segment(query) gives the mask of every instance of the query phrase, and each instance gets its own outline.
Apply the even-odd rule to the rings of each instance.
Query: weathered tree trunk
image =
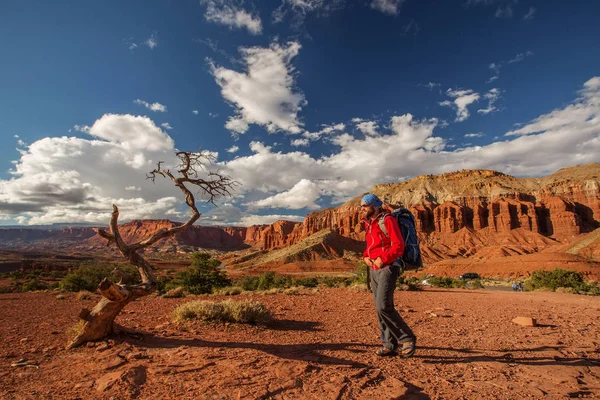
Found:
[[[113,205],[113,211],[110,223],[110,233],[99,228],[98,234],[108,240],[109,245],[114,242],[122,255],[133,265],[137,268],[141,278],[141,283],[136,285],[127,285],[127,276],[116,269],[113,273],[121,274],[121,282],[115,284],[105,278],[98,286],[98,290],[102,297],[98,304],[90,311],[84,308],[80,311],[79,318],[85,323],[79,334],[67,345],[68,350],[90,341],[97,341],[113,333],[118,333],[125,329],[117,326],[114,321],[123,308],[130,302],[138,298],[151,294],[156,288],[156,281],[152,271],[152,267],[137,251],[152,245],[162,239],[184,230],[193,224],[201,216],[195,205],[195,198],[185,184],[197,185],[206,194],[210,196],[209,202],[213,202],[215,196],[228,194],[231,187],[237,184],[228,177],[213,173],[207,173],[212,179],[207,180],[199,178],[195,168],[202,167],[201,159],[209,157],[202,153],[179,152],[177,155],[182,163],[178,172],[180,176],[176,178],[169,170],[161,170],[161,163],[158,164],[158,168],[152,171],[148,177],[153,180],[157,174],[171,179],[174,183],[186,195],[186,203],[193,213],[189,220],[180,226],[161,230],[148,239],[132,244],[126,244],[119,233],[118,222],[119,212],[117,206]]]

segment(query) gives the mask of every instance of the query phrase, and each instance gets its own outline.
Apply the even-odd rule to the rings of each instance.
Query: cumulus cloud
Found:
[[[290,144],[295,147],[305,147],[309,145],[310,141],[307,139],[293,139]]]
[[[201,0],[201,4],[205,4],[207,8],[204,16],[207,21],[227,26],[231,28],[244,28],[254,35],[259,35],[262,31],[262,23],[260,17],[256,14],[249,12],[240,7],[230,0]]]
[[[162,127],[166,130],[171,130],[173,129],[168,122],[164,122],[166,123],[161,123],[161,127]]]
[[[378,125],[376,122],[372,121],[362,121],[357,124],[356,127],[359,130],[364,134],[370,136],[376,136],[378,135],[377,128],[378,130]]]
[[[259,225],[266,225],[271,224],[277,221],[282,220],[297,222],[301,222],[304,220],[304,216],[292,215],[288,215],[276,214],[274,215],[246,215],[242,217],[240,221],[240,225],[244,226]]]
[[[473,133],[465,134],[464,137],[467,138],[482,137],[486,136],[481,132],[477,132],[479,133]]]
[[[318,185],[311,181],[306,179],[302,179],[289,190],[279,193],[273,196],[246,204],[252,209],[258,209],[267,207],[274,208],[297,209],[301,209],[305,208],[310,209],[318,209],[319,207],[315,202],[320,196],[320,191]]]
[[[320,196],[332,196],[333,201],[340,202],[370,189],[373,185],[388,182],[397,182],[404,178],[425,174],[433,174],[464,169],[492,169],[519,176],[540,176],[567,166],[599,161],[600,147],[600,76],[586,82],[579,98],[571,104],[543,115],[507,134],[514,138],[502,140],[483,146],[472,146],[456,149],[433,132],[443,124],[435,118],[419,120],[408,114],[391,117],[388,131],[382,130],[379,136],[367,136],[358,138],[342,133],[331,140],[339,149],[329,156],[314,157],[304,152],[296,151],[286,153],[276,152],[270,147],[258,142],[251,143],[253,154],[221,164],[222,168],[242,183],[242,191],[252,188],[268,195],[261,206],[281,205],[273,199],[280,193],[288,194],[302,179],[316,184]],[[470,133],[466,137],[474,137],[482,133]],[[395,160],[392,162],[381,162],[381,160]]]
[[[235,107],[236,115],[230,118],[225,127],[236,134],[243,134],[248,130],[249,124],[263,125],[271,134],[277,131],[283,131],[296,134],[301,132],[301,124],[296,116],[305,102],[304,95],[293,90],[294,82],[291,60],[297,55],[301,47],[298,42],[290,42],[285,45],[273,44],[268,48],[256,47],[242,48],[241,52],[247,67],[247,72],[239,72],[222,67],[212,65],[212,73],[221,89],[222,97]]]
[[[445,106],[449,106],[455,108],[457,115],[455,121],[460,122],[465,121],[470,115],[467,107],[480,99],[480,95],[472,90],[468,89],[464,90],[457,89],[459,90],[448,89],[446,93],[448,96],[454,98],[453,102],[448,100],[439,103],[440,105]]]
[[[192,110],[192,113],[196,115],[200,114],[199,113],[199,111],[197,110]]]
[[[385,14],[392,15],[398,15],[400,11],[401,6],[404,0],[371,0],[370,7]]]
[[[495,15],[496,18],[512,18],[513,14],[512,4],[508,4],[505,6],[501,6],[497,8]]]
[[[106,224],[110,219],[113,204],[119,205],[124,219],[162,217],[180,218],[181,214],[177,207],[182,203],[175,197],[179,192],[165,181],[157,180],[155,186],[145,179],[145,173],[153,169],[159,160],[165,161],[166,165],[174,165],[174,141],[147,117],[115,114],[106,114],[90,126],[81,127],[81,131],[88,133],[90,138],[64,137],[48,137],[37,140],[21,151],[20,159],[16,161],[9,180],[0,180],[0,213],[17,216],[23,224],[43,224],[57,222],[94,222]],[[143,199],[138,193],[143,189]]]
[[[226,150],[229,153],[235,153],[239,151],[239,147],[234,145],[235,146],[233,146]]]
[[[342,123],[331,125],[321,125],[324,127],[320,130],[315,132],[311,132],[307,131],[303,132],[302,136],[307,139],[313,141],[317,140],[326,135],[332,134],[337,131],[343,131],[346,126]]]
[[[525,135],[529,135],[540,132],[551,133],[564,132],[568,129],[569,133],[578,128],[585,131],[596,128],[600,125],[600,77],[594,77],[584,83],[584,88],[580,91],[581,96],[574,102],[561,109],[556,109],[535,119],[530,123],[510,132],[506,133],[506,136]],[[570,141],[575,140],[572,136],[564,136]]]
[[[136,104],[142,105],[148,109],[152,111],[159,112],[165,112],[167,111],[167,107],[157,102],[154,103],[150,103],[146,101],[139,99],[134,100],[135,105]]]

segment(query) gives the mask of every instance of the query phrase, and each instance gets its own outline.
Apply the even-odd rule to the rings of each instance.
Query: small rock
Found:
[[[105,370],[112,370],[117,368],[125,364],[127,362],[126,361],[118,357],[115,358],[107,363],[104,367]]]
[[[87,348],[93,348],[97,346],[97,343],[93,342],[87,342],[86,345]]]
[[[102,343],[96,347],[96,351],[100,352],[103,351],[107,350],[111,347],[107,344],[109,343]]]
[[[74,386],[75,389],[85,389],[93,387],[93,386],[95,382],[94,380],[89,380],[91,381],[87,381],[79,383]]]
[[[513,318],[512,322],[519,325],[524,326],[534,327],[537,326],[536,320],[534,318],[528,317],[520,317]]]
[[[30,339],[26,337],[24,339],[23,337],[20,341],[21,343],[25,343],[29,341]]]
[[[96,390],[100,392],[104,392],[114,385],[125,373],[125,371],[117,371],[115,372],[109,373],[103,376],[96,381],[97,385]]]

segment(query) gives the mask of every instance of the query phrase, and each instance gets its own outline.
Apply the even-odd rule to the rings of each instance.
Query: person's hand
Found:
[[[383,267],[383,263],[380,257],[379,257],[374,261],[374,265],[378,267],[376,268],[381,268]]]
[[[363,260],[368,267],[372,267],[373,265],[372,260],[369,258],[368,257],[364,257]]]

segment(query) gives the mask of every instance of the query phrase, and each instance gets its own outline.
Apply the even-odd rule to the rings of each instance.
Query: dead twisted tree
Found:
[[[90,341],[97,341],[113,333],[117,334],[127,330],[114,322],[115,318],[128,303],[138,298],[151,294],[156,288],[156,281],[152,271],[153,267],[137,252],[154,244],[161,240],[184,230],[191,226],[201,215],[196,207],[194,195],[188,187],[196,186],[200,192],[208,197],[208,201],[214,204],[215,197],[226,195],[231,195],[230,191],[237,183],[229,177],[218,173],[208,172],[206,178],[201,178],[198,170],[204,170],[206,161],[210,162],[212,158],[208,152],[179,152],[175,155],[181,160],[177,172],[173,174],[170,170],[161,169],[161,161],[157,167],[147,175],[147,179],[154,181],[157,176],[171,179],[175,185],[185,194],[185,202],[192,211],[192,216],[184,224],[168,229],[162,229],[147,239],[127,245],[120,234],[118,224],[119,210],[114,204],[110,225],[110,233],[100,228],[97,233],[103,238],[108,240],[108,245],[115,244],[120,252],[139,272],[142,283],[134,285],[127,285],[128,276],[117,269],[113,273],[121,276],[121,281],[115,284],[106,278],[98,285],[98,290],[102,297],[100,301],[91,311],[85,308],[80,311],[79,317],[84,323],[80,332],[70,343],[66,348],[73,348]]]

